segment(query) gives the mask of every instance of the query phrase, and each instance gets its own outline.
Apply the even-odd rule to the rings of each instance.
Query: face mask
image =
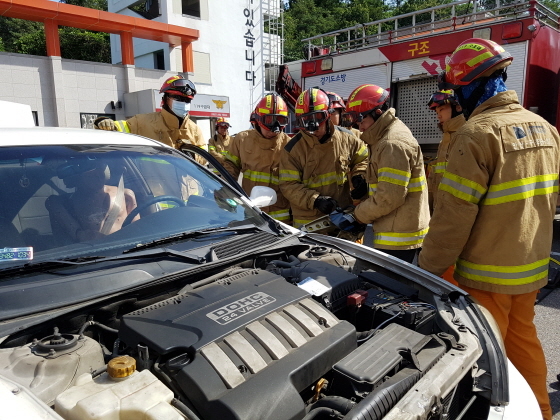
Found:
[[[181,118],[183,118],[189,113],[190,109],[190,103],[182,102],[174,100],[172,100],[171,109],[175,115],[176,115]]]

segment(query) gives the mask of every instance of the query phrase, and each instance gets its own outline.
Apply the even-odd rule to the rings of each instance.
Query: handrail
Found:
[[[532,16],[557,30],[560,29],[560,16],[535,0],[528,0],[522,3],[504,4],[496,0],[496,7],[489,9],[484,9],[478,0],[462,0],[454,2],[361,24],[303,39],[303,43],[307,43],[310,56],[312,48],[325,46],[334,47],[335,52],[341,52],[361,49],[377,45],[384,45],[398,41],[400,37],[408,38],[426,35],[426,31],[432,34],[444,32],[448,30],[454,31],[466,25],[473,26],[487,25],[489,20],[497,20],[516,19],[521,14]],[[457,6],[467,5],[467,13],[472,5],[472,12],[464,14],[457,14]],[[399,26],[399,20],[412,18],[412,25]],[[437,18],[437,12],[443,10],[449,10],[445,17]],[[367,29],[377,25],[375,33],[367,34]],[[323,38],[333,37],[333,42],[325,44]],[[336,38],[344,33],[348,39],[340,41]],[[384,24],[392,29],[382,30]],[[443,26],[446,22],[450,23]]]

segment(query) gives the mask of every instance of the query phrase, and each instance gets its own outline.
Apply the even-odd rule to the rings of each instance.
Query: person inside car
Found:
[[[76,188],[73,193],[66,195],[54,195],[47,198],[45,204],[50,216],[54,235],[63,235],[75,242],[79,242],[96,239],[119,230],[127,216],[137,205],[135,196],[133,191],[124,187],[122,175],[117,186],[105,185],[110,177],[110,170],[107,164],[95,159],[86,156],[72,159],[57,168],[57,174],[68,188]],[[140,219],[138,214],[133,220]]]

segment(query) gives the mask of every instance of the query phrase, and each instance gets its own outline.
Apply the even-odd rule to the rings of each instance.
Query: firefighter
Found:
[[[169,78],[164,82],[160,90],[163,95],[161,112],[156,112],[136,115],[124,121],[115,121],[106,117],[101,117],[95,120],[94,124],[95,128],[110,131],[117,131],[136,134],[162,142],[180,150],[183,144],[193,144],[204,149],[206,144],[201,129],[189,118],[190,104],[196,93],[195,85],[189,80],[177,75]],[[196,160],[202,164],[206,161],[196,155]]]
[[[435,110],[438,121],[438,127],[443,133],[443,137],[438,147],[437,155],[435,161],[429,165],[427,173],[428,185],[428,192],[430,211],[432,212],[435,205],[436,193],[446,167],[449,150],[453,142],[454,136],[456,132],[466,121],[463,114],[462,109],[458,102],[453,90],[441,90],[432,94],[428,104],[429,109]]]
[[[216,132],[213,137],[209,139],[208,143],[208,147],[209,153],[213,156],[223,165],[224,159],[225,154],[230,142],[231,138],[229,134],[228,130],[231,126],[228,121],[224,118],[218,118],[215,125]]]
[[[327,94],[330,102],[330,114],[331,112],[330,118],[335,126],[341,126],[341,118],[343,113],[345,112],[346,108],[345,104],[342,98],[337,94],[333,92],[328,92],[327,90]]]
[[[550,420],[552,416],[546,384],[546,362],[534,323],[534,305],[539,288],[546,286],[560,170],[560,137],[556,129],[539,116],[524,109],[519,103],[515,92],[506,88],[506,69],[514,58],[499,45],[492,41],[474,38],[462,42],[452,54],[444,72],[440,76],[439,89],[454,89],[467,121],[465,125],[458,130],[438,192],[436,205],[428,234],[419,257],[419,267],[440,276],[450,265],[456,264],[454,276],[462,288],[479,301],[496,319],[502,335],[508,357],[529,383],[538,400],[544,419]]]
[[[316,88],[311,88],[301,93],[296,103],[295,111],[300,131],[291,139],[282,152],[280,163],[280,187],[282,192],[290,201],[295,227],[300,227],[318,218],[331,213],[338,207],[345,208],[352,204],[348,175],[363,177],[367,164],[367,149],[364,143],[345,129],[334,125],[330,118],[332,110],[327,92]]]
[[[240,173],[243,173],[242,187],[249,195],[253,186],[265,186],[273,188],[277,194],[277,202],[273,205],[261,209],[274,218],[285,223],[291,224],[291,218],[289,202],[282,194],[279,188],[279,164],[281,151],[291,138],[283,131],[288,122],[288,108],[283,99],[274,93],[267,93],[258,103],[250,118],[253,128],[236,134],[231,140],[225,153],[224,167],[237,179]]]
[[[395,110],[389,107],[389,92],[377,85],[368,84],[357,87],[351,94],[347,102],[347,112],[353,123],[357,124],[362,133],[361,138],[369,147],[369,165],[367,169],[366,179],[368,186],[368,197],[355,208],[354,217],[363,224],[373,223],[373,244],[375,248],[408,262],[412,262],[428,229],[429,218],[428,195],[424,169],[422,152],[418,143],[404,123],[395,116]]]
[[[427,175],[428,185],[428,192],[430,211],[432,214],[437,196],[437,191],[447,164],[448,154],[453,142],[456,131],[466,122],[461,107],[458,102],[453,90],[441,90],[432,94],[428,104],[429,109],[435,110],[438,121],[438,127],[443,133],[443,137],[438,147],[436,159],[428,165]],[[451,265],[444,273],[441,277],[458,287],[458,283],[453,279],[454,265]]]

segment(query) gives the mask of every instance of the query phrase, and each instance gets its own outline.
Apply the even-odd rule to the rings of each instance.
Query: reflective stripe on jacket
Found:
[[[360,221],[366,223],[373,223],[373,242],[375,248],[397,250],[415,249],[421,246],[428,229],[429,219],[428,196],[422,153],[418,143],[404,123],[395,116],[395,112],[392,107],[384,113],[372,126],[362,133],[362,138],[368,146],[370,151],[369,165],[367,169],[366,180],[368,184],[369,197],[356,207],[355,214]]]
[[[292,138],[281,154],[280,169],[280,188],[290,202],[294,219],[294,226],[298,227],[325,215],[313,207],[316,198],[320,195],[333,197],[343,209],[352,204],[349,182],[351,176],[364,173],[367,166],[367,147],[363,142],[346,129],[341,127],[335,127],[329,120],[329,129],[332,134],[326,142],[320,143],[318,138],[301,131]]]
[[[558,193],[558,181],[560,170],[560,137],[556,129],[539,116],[520,107],[515,91],[507,91],[498,94],[477,107],[468,121],[457,133],[453,146],[450,151],[447,169],[439,186],[437,205],[419,260],[420,267],[439,275],[456,262],[455,278],[459,283],[469,287],[497,293],[516,294],[528,293],[546,285],[552,237],[552,231]]]
[[[209,153],[213,156],[223,165],[225,157],[226,151],[232,138],[228,135],[223,136],[218,133],[217,132],[214,136],[209,139],[208,144],[208,149]]]
[[[192,144],[200,147],[206,150],[206,143],[201,129],[187,116],[179,128],[179,118],[162,108],[161,112],[156,112],[136,115],[125,121],[114,121],[118,131],[136,134],[156,140],[180,150],[182,144]],[[205,164],[205,160],[196,155],[197,162]]]
[[[285,222],[291,222],[289,201],[281,194],[278,177],[280,156],[281,151],[291,138],[283,132],[271,139],[264,138],[256,129],[250,129],[239,133],[232,137],[225,153],[224,166],[232,175],[236,179],[243,173],[242,187],[249,196],[254,186],[267,186],[275,190],[277,194],[277,201],[274,205],[262,208],[262,210],[278,220]]]
[[[448,156],[449,150],[454,141],[456,131],[465,124],[466,120],[462,114],[452,118],[441,125],[443,133],[443,137],[438,147],[437,156],[435,162],[429,165],[428,178],[428,193],[430,209],[433,212],[437,198],[437,190],[447,166]]]

